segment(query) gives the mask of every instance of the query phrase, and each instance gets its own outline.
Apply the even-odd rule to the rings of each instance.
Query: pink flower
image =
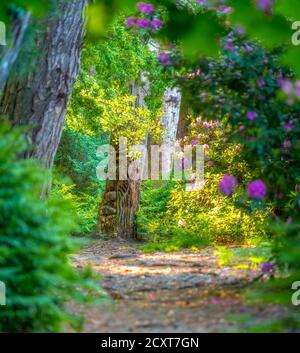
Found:
[[[219,191],[225,195],[228,196],[234,191],[238,184],[236,179],[234,176],[230,175],[224,175],[219,184]]]
[[[213,167],[214,166],[214,162],[212,161],[208,161],[207,163],[207,167]]]
[[[212,124],[208,122],[203,122],[203,126],[207,128],[211,128],[212,126]]]
[[[235,45],[233,44],[226,44],[225,46],[224,44],[224,49],[228,50],[233,52],[234,51],[239,48]]]
[[[294,121],[290,120],[284,124],[284,129],[288,132],[290,132],[292,130],[293,126],[293,122]]]
[[[247,112],[246,116],[250,121],[251,119],[251,121],[256,119],[258,116],[257,112],[253,111],[248,111],[250,112]]]
[[[196,181],[196,175],[194,174],[192,174],[190,178],[190,182],[193,183],[197,182]]]
[[[183,164],[183,166],[187,167],[189,164],[189,160],[187,158],[183,158],[182,160]]]
[[[287,149],[291,147],[291,145],[292,145],[290,140],[285,140],[283,143],[284,148],[288,148]]]
[[[184,157],[184,152],[180,151],[178,154],[178,158],[181,159],[185,158]]]
[[[290,216],[289,216],[286,221],[287,224],[291,224],[293,220],[294,219]]]
[[[198,141],[194,139],[191,140],[191,145],[194,146],[198,145]]]
[[[283,80],[281,86],[283,92],[287,94],[292,94],[294,89],[293,84],[291,81],[287,80]]]
[[[132,27],[135,26],[136,20],[136,18],[132,16],[132,17],[127,18],[126,23],[126,24],[128,27]]]
[[[137,8],[141,13],[150,14],[154,11],[154,6],[152,4],[148,3],[141,2],[137,4]]]
[[[202,117],[197,117],[196,120],[197,123],[201,123],[202,121]]]
[[[207,92],[203,92],[199,95],[200,98],[204,98],[209,94]]]
[[[176,140],[175,143],[175,147],[180,147],[181,145],[181,141],[180,140]]]
[[[242,124],[239,128],[239,132],[242,133],[245,131],[245,126],[243,125]]]
[[[204,144],[203,147],[203,148],[205,151],[209,150],[209,145],[208,144]]]
[[[138,19],[136,25],[139,28],[148,28],[150,24],[148,20],[144,19]]]
[[[163,23],[160,19],[153,19],[151,22],[151,26],[153,29],[157,29],[161,27],[162,27]]]
[[[295,92],[294,92],[297,97],[300,98],[300,81],[298,81],[300,80],[296,81],[295,88]]]
[[[178,222],[178,226],[183,227],[187,226],[186,225],[186,221],[184,220],[179,220]]]
[[[247,189],[247,193],[250,198],[260,200],[262,199],[266,196],[267,192],[267,188],[263,181],[259,179],[257,180],[255,180],[248,184]]]
[[[219,6],[217,9],[218,12],[223,14],[227,14],[231,13],[233,9],[231,8],[233,7],[227,6]]]

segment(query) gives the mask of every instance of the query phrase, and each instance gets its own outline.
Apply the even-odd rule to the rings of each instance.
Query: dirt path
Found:
[[[169,253],[162,253],[146,254],[139,250],[137,244],[120,241],[92,241],[81,253],[73,257],[74,264],[79,270],[89,262],[93,265],[94,270],[102,275],[102,286],[112,299],[101,304],[72,308],[73,311],[86,317],[84,332],[211,332],[236,331],[240,330],[240,323],[236,316],[242,313],[250,313],[259,319],[277,316],[280,312],[274,306],[252,307],[246,306],[242,301],[240,294],[242,287],[258,274],[252,271],[236,270],[230,267],[220,267],[211,247],[205,248],[198,252],[184,251]]]

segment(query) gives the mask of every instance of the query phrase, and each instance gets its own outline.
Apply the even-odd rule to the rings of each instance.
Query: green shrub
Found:
[[[207,241],[211,244],[253,244],[267,238],[268,214],[269,210],[251,209],[242,185],[252,178],[252,172],[244,160],[243,151],[240,145],[225,140],[224,127],[217,121],[206,121],[200,117],[196,118],[190,117],[191,122],[189,135],[181,140],[182,145],[193,144],[206,145],[205,154],[205,180],[202,188],[194,191],[186,191],[186,184],[181,182],[149,182],[143,184],[141,206],[138,218],[141,232],[148,235],[153,246],[158,243],[162,249],[162,242],[167,241],[166,247],[170,250],[170,243],[174,241],[174,248],[198,246]],[[232,174],[237,177],[240,185],[233,195],[228,197],[221,194],[217,187],[224,174]],[[189,182],[195,182],[196,174],[192,178]]]
[[[54,188],[52,193],[57,195],[69,202],[73,214],[75,218],[78,225],[76,230],[76,234],[81,235],[86,235],[91,234],[94,230],[96,226],[97,222],[97,216],[102,193],[95,186],[94,190],[92,187],[84,192],[76,191],[76,185],[67,180],[61,177],[54,181]],[[97,193],[95,195],[95,188]]]
[[[102,193],[105,187],[105,182],[97,181],[96,168],[101,160],[96,154],[97,148],[102,145],[108,143],[108,136],[105,134],[97,136],[91,136],[77,131],[66,125],[58,151],[55,163],[53,183],[53,193],[59,195],[70,203],[73,213],[76,217],[76,221],[79,226],[76,233],[83,235],[92,233],[97,223],[97,215]]]
[[[77,246],[68,234],[76,228],[69,212],[69,204],[64,200],[54,197],[47,200],[41,198],[40,193],[43,184],[47,181],[45,177],[46,172],[39,167],[34,160],[18,160],[16,156],[26,148],[25,141],[19,130],[13,130],[6,124],[0,124],[0,131],[0,276],[0,280],[6,284],[7,305],[0,307],[0,331],[10,332],[59,331],[63,322],[67,322],[73,325],[79,324],[80,320],[68,314],[63,307],[68,300],[89,300],[88,291],[94,289],[100,291],[95,285],[90,270],[85,270],[80,273],[73,269],[70,263],[69,255],[78,250]]]

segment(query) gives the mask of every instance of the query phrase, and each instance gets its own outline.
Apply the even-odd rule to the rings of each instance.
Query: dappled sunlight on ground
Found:
[[[94,270],[102,275],[102,285],[111,299],[99,305],[81,306],[72,309],[72,311],[86,316],[85,332],[202,332],[235,331],[241,330],[236,315],[251,312],[260,317],[265,317],[277,315],[281,309],[271,305],[262,307],[250,307],[244,304],[240,293],[242,288],[258,276],[257,271],[249,269],[237,269],[233,266],[225,265],[220,266],[214,247],[202,247],[198,252],[185,250],[172,253],[159,252],[150,254],[146,254],[139,250],[138,243],[128,243],[118,240],[105,241],[100,240],[90,242],[80,254],[73,256],[73,263],[80,271],[86,264],[91,264]]]

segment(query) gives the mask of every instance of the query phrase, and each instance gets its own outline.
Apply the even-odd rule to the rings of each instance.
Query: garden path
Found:
[[[139,249],[140,243],[130,242],[119,240],[93,240],[78,254],[73,257],[74,266],[81,270],[88,262],[102,277],[102,285],[110,299],[99,304],[76,306],[71,311],[85,316],[86,320],[84,328],[84,332],[145,332],[149,333],[166,332],[216,332],[231,331],[235,332],[241,330],[241,321],[237,318],[242,314],[252,314],[257,323],[262,319],[273,318],[282,314],[281,309],[273,305],[253,306],[244,303],[241,292],[246,285],[258,275],[256,271],[236,269],[232,266],[220,266],[213,247],[205,247],[196,252],[187,250],[169,253],[158,252],[147,254]]]

